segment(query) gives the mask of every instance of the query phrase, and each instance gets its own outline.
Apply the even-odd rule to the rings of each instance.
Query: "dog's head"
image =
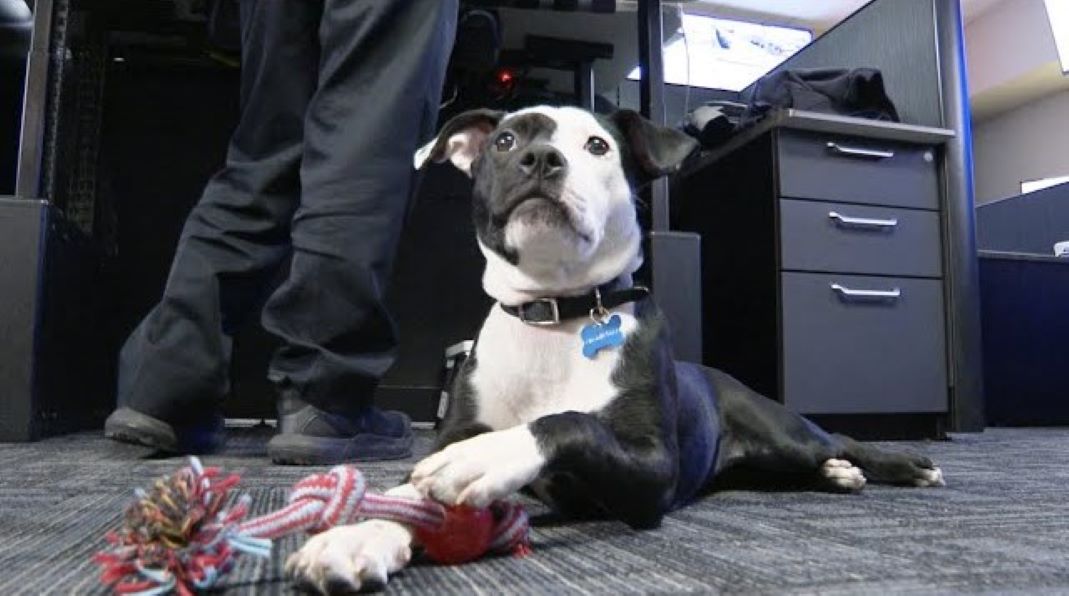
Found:
[[[641,233],[636,218],[634,187],[677,169],[697,145],[693,139],[675,130],[656,126],[632,111],[624,109],[604,118],[578,108],[541,106],[508,113],[486,110],[463,112],[444,125],[437,138],[416,152],[415,164],[418,169],[427,161],[449,161],[473,178],[473,214],[480,248],[488,260],[483,286],[491,296],[508,304],[544,296],[577,293],[635,271],[641,264]]]

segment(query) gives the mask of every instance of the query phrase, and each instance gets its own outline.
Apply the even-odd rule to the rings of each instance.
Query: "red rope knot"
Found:
[[[491,504],[490,508],[494,515],[495,523],[489,548],[490,552],[520,556],[525,556],[530,553],[529,542],[529,520],[525,508],[520,503],[508,501],[498,501]]]
[[[297,504],[310,516],[314,516],[316,521],[307,531],[317,533],[335,526],[356,521],[366,493],[367,483],[362,473],[349,466],[336,466],[327,473],[311,475],[298,482],[289,496],[288,501],[291,505]]]
[[[367,492],[367,483],[363,474],[353,467],[340,465],[323,474],[313,474],[299,481],[294,487],[288,499],[288,505],[281,510],[248,521],[240,526],[239,533],[264,538],[274,538],[300,531],[316,533],[337,526],[368,518],[385,519],[427,527],[440,526],[445,515],[443,506],[431,500],[384,496]]]

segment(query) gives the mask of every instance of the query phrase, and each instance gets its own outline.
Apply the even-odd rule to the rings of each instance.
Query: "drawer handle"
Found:
[[[832,152],[841,155],[871,159],[886,159],[895,156],[893,151],[862,148],[845,146],[834,142],[827,142],[826,146]]]
[[[833,211],[828,213],[828,217],[836,222],[836,224],[841,226],[871,228],[884,229],[894,228],[898,225],[898,220],[894,218],[890,219],[881,219],[865,218],[846,216],[840,214],[837,212]]]
[[[891,290],[870,290],[852,289],[833,282],[830,287],[843,298],[856,299],[885,300],[897,300],[901,295],[901,290],[897,287]]]

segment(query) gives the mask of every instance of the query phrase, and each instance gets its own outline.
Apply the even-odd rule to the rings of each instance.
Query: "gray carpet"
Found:
[[[1069,593],[1069,523],[1066,490],[1069,485],[1069,429],[992,429],[980,435],[960,435],[946,443],[916,443],[907,445],[934,458],[943,468],[949,485],[943,489],[905,489],[870,486],[860,495],[766,492],[735,490],[716,493],[669,517],[658,531],[636,532],[616,523],[600,522],[538,526],[533,533],[534,555],[525,559],[500,558],[459,567],[413,566],[391,581],[388,593],[482,594],[631,593],[943,593],[986,592]],[[0,444],[0,595],[53,593],[66,594],[101,593],[90,555],[101,547],[104,532],[115,525],[134,488],[181,465],[178,459],[147,459],[141,450],[104,441],[95,434],[80,434],[32,444]],[[257,513],[282,504],[287,486],[309,470],[269,465],[262,452],[266,435],[246,430],[236,434],[225,453],[206,460],[243,475],[243,485],[256,501]],[[294,538],[279,541],[271,560],[244,559],[228,577],[228,592],[247,594],[291,592],[280,573],[281,562],[300,542]],[[374,486],[383,489],[401,478],[409,462],[362,466]],[[423,435],[418,446],[424,453],[430,440]]]

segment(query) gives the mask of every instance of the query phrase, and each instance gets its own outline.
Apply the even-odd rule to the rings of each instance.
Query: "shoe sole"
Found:
[[[126,407],[121,407],[111,414],[105,423],[104,436],[109,439],[139,445],[174,454],[197,453],[208,453],[216,450],[224,444],[225,436],[221,428],[209,429],[193,429],[187,432],[176,432],[175,427],[155,418]],[[183,440],[178,439],[183,434]]]
[[[387,437],[376,435],[359,435],[349,438],[337,438],[319,437],[290,433],[278,434],[270,440],[267,447],[268,454],[274,463],[284,465],[331,465],[352,462],[367,462],[405,459],[411,456],[414,435],[410,432],[402,437]]]

